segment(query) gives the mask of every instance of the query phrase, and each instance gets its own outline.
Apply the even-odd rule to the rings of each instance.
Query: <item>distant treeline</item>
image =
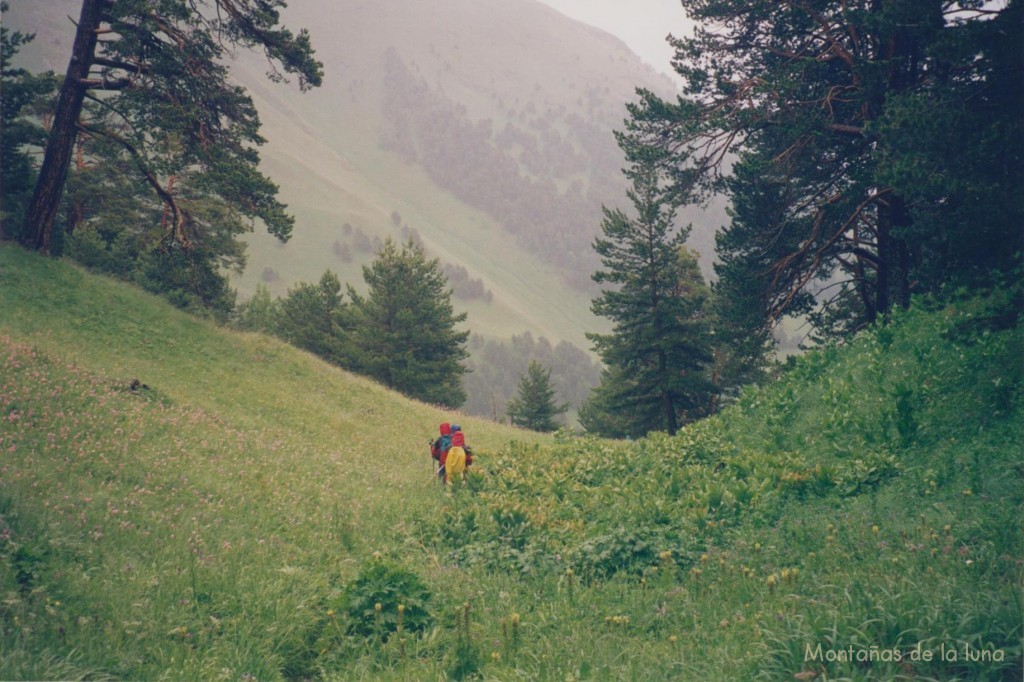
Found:
[[[354,253],[372,254],[380,251],[384,243],[379,236],[370,237],[361,227],[355,227],[346,221],[342,227],[343,239],[334,241],[332,247],[334,253],[344,264],[354,261]],[[482,299],[487,302],[493,301],[493,292],[486,287],[482,278],[472,278],[465,266],[442,262],[441,268],[451,287],[453,297],[464,300]],[[419,231],[402,222],[401,215],[396,211],[392,211],[391,221],[397,226],[401,226],[400,233],[403,240],[412,242],[419,246],[425,247]],[[275,280],[263,277],[263,281],[268,282]]]
[[[344,286],[335,274],[327,270],[317,284],[299,282],[283,297],[272,299],[265,285],[259,285],[253,297],[236,308],[231,319],[238,328],[272,334],[333,364],[371,378],[410,397],[452,408],[462,406],[466,397],[462,384],[468,332],[455,329],[466,319],[466,313],[456,314],[451,304],[451,289],[437,259],[427,259],[422,247],[410,239],[400,247],[388,237],[372,263],[363,267],[363,278],[369,293],[361,296],[350,284]]]
[[[468,270],[463,266],[459,266],[444,262],[442,269],[453,291],[454,297],[465,300],[481,299],[489,303],[493,300],[493,293],[490,289],[486,288],[482,279],[470,277]]]

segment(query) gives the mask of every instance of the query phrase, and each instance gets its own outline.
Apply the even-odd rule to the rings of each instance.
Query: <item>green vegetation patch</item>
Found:
[[[1020,671],[1024,411],[1021,393],[1022,329],[999,294],[909,313],[885,327],[801,358],[773,385],[750,390],[722,414],[666,436],[619,442],[533,434],[459,417],[477,456],[466,484],[444,490],[433,478],[425,442],[451,414],[401,398],[262,336],[225,332],[126,286],[12,249],[0,249],[0,454],[0,679],[402,679],[479,678],[490,679],[1018,679]]]

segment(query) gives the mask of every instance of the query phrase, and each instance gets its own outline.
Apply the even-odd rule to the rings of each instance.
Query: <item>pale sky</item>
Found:
[[[664,39],[670,33],[677,36],[688,35],[692,24],[685,16],[678,0],[540,0],[562,13],[585,23],[595,26],[615,35],[621,39],[646,62],[660,72],[673,75],[670,64],[673,52]]]

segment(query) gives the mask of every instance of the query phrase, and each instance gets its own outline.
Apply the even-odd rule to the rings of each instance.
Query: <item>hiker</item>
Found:
[[[444,464],[446,482],[455,479],[464,479],[466,470],[472,463],[472,450],[465,444],[465,436],[458,424],[451,424],[451,445]]]
[[[446,458],[451,447],[452,435],[452,426],[447,422],[440,424],[439,430],[441,435],[431,444],[431,457],[438,462],[437,475],[444,480]]]
[[[430,457],[437,461],[437,469],[436,473],[443,482],[444,479],[444,463],[447,459],[447,455],[452,446],[452,425],[445,421],[439,428],[441,434],[430,445]]]

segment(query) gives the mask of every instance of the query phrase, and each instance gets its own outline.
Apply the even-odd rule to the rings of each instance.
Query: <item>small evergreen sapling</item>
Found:
[[[557,430],[559,425],[554,418],[568,410],[568,403],[557,405],[554,400],[555,390],[551,384],[551,371],[535,361],[530,361],[527,372],[521,378],[518,389],[518,395],[508,403],[507,413],[512,423],[535,431],[550,432]]]

